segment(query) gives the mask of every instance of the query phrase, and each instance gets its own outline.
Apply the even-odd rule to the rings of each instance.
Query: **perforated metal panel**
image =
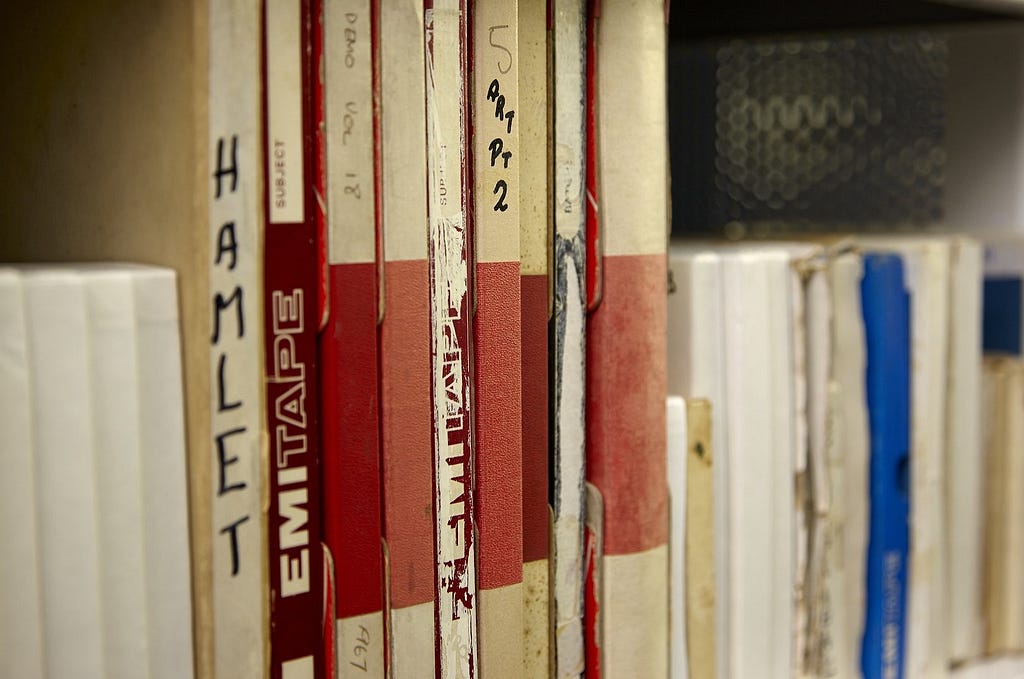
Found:
[[[948,48],[943,36],[921,33],[868,33],[818,39],[738,41],[674,49],[670,61],[674,233],[703,232],[758,235],[776,230],[836,229],[846,227],[891,229],[901,224],[933,222],[942,218],[944,95]]]

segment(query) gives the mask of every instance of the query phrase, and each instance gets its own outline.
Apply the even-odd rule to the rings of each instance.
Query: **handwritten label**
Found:
[[[503,262],[519,260],[520,201],[519,156],[519,123],[516,110],[519,91],[517,19],[514,5],[495,2],[481,4],[476,10],[475,25],[474,84],[475,110],[474,123],[475,205],[477,254],[477,262]]]
[[[337,656],[338,660],[337,676],[341,679],[349,679],[363,677],[385,677],[384,660],[383,616],[380,610],[337,620],[336,631]]]
[[[214,416],[213,447],[215,451],[215,498],[221,498],[229,494],[248,490],[253,480],[240,463],[246,436],[253,433],[244,418],[248,404],[243,391],[233,391],[233,376],[238,373],[232,360],[231,344],[244,346],[246,338],[246,318],[252,310],[246,304],[245,288],[240,280],[226,286],[229,292],[214,288],[212,303],[212,356],[215,367],[213,377]],[[212,271],[230,282],[232,272],[238,267],[240,258],[252,253],[239,253],[238,224],[234,219],[224,222],[216,232]],[[229,191],[234,194],[238,185],[238,135],[231,135],[230,140],[218,139],[214,202],[219,201]],[[221,525],[217,532],[225,537],[230,553],[230,576],[237,577],[242,569],[239,544],[239,528],[253,517],[245,507],[237,516]],[[225,148],[230,148],[230,161],[226,162]],[[229,416],[234,410],[242,417]]]
[[[351,655],[353,659],[349,661],[349,665],[363,672],[368,670],[367,656],[370,644],[370,634],[368,629],[363,625],[359,625],[358,634],[353,643],[351,649]]]
[[[515,117],[515,111],[503,92],[499,78],[494,77],[486,91],[486,101],[493,106],[493,119],[498,122],[499,133],[488,144],[490,168],[498,170],[498,176],[494,181],[492,193],[497,197],[492,208],[496,212],[504,212],[508,210],[509,177],[514,174],[515,168],[509,169],[514,153],[509,138],[512,134]],[[515,37],[508,24],[488,27],[489,43],[493,49],[494,65],[501,74],[509,74],[514,64],[512,54],[501,38]]]
[[[325,89],[327,117],[331,124],[327,128],[327,153],[328,256],[331,264],[373,262],[376,256],[375,163],[372,48],[369,3],[364,0],[341,0],[325,4],[325,71],[330,86]]]

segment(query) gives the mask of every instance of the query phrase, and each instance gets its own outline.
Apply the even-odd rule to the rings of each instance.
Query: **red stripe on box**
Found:
[[[523,542],[522,513],[522,437],[520,279],[519,262],[477,263],[477,285],[478,307],[474,320],[475,342],[477,465],[476,485],[478,534],[478,586],[484,590],[522,582]]]
[[[312,80],[314,151],[313,161],[315,190],[318,196],[326,196],[327,178],[325,107],[325,89],[323,79],[315,76]],[[318,285],[318,308],[319,330],[326,328],[330,311],[330,277],[329,272],[326,204],[322,201],[316,201],[314,211],[318,236],[317,259]],[[324,59],[324,0],[311,0],[314,26],[311,37],[312,62],[317,73],[322,73],[321,67]]]
[[[323,412],[323,505],[325,538],[335,560],[337,617],[344,618],[382,610],[383,600],[383,572],[381,548],[380,471],[378,415],[376,270],[373,263],[331,265],[329,272],[329,285],[331,305],[329,323],[321,337]]]
[[[335,571],[333,559],[329,549],[325,548],[323,552],[324,592],[323,646],[325,673],[328,678],[334,678],[337,672],[336,643],[336,627],[335,623],[336,615]]]
[[[549,557],[549,507],[548,503],[549,483],[548,436],[549,399],[548,372],[548,277],[544,275],[530,275],[521,277],[522,383],[522,463],[523,485],[523,553],[525,563]]]
[[[585,666],[587,679],[601,679],[601,648],[599,644],[600,634],[598,630],[601,598],[598,591],[599,584],[596,579],[599,560],[604,554],[598,554],[599,542],[593,530],[588,525],[584,532],[585,549],[584,610],[585,645]]]
[[[385,264],[386,313],[381,328],[381,378],[384,529],[389,551],[391,607],[402,608],[431,601],[434,597],[433,492],[433,465],[431,433],[428,268],[426,260],[389,262]]]
[[[666,255],[605,256],[604,262],[602,303],[589,318],[587,332],[587,479],[602,491],[604,506],[604,554],[628,554],[646,550],[667,542],[668,495],[666,481],[666,434],[665,430],[666,366]]]
[[[586,107],[585,114],[586,136],[585,210],[586,220],[586,272],[587,310],[592,311],[599,304],[601,296],[603,251],[599,196],[598,114],[597,95],[597,58],[599,4],[598,0],[588,0],[586,51]]]

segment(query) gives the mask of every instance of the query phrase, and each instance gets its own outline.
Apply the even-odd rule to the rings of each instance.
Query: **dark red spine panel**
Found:
[[[268,539],[270,677],[280,679],[288,672],[287,676],[324,678],[323,629],[324,604],[320,514],[317,359],[316,336],[320,318],[319,238],[314,189],[315,165],[313,71],[311,48],[312,7],[310,0],[299,1],[299,63],[301,82],[301,166],[280,166],[302,177],[286,176],[284,170],[271,173],[271,158],[293,157],[300,150],[271,139],[268,76],[268,32],[271,28],[265,4],[263,8],[264,152],[266,226],[264,236],[264,327],[269,480]],[[274,190],[287,182],[290,200],[302,199],[302,219],[290,223],[275,218],[271,203],[284,200]],[[291,187],[301,179],[299,189]]]

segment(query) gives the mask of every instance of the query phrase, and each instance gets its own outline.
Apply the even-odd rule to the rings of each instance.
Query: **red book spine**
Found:
[[[318,292],[318,307],[319,329],[323,330],[326,326],[329,313],[330,299],[328,267],[328,245],[327,228],[328,218],[326,206],[327,176],[327,149],[325,84],[324,79],[325,61],[324,42],[325,28],[324,24],[325,12],[324,0],[311,0],[311,14],[313,22],[311,34],[311,57],[314,70],[311,80],[314,142],[313,169],[314,190],[317,198],[314,211],[317,226],[318,242],[317,248]]]
[[[322,645],[323,577],[319,508],[318,423],[316,331],[319,319],[318,240],[314,190],[313,96],[311,82],[311,6],[309,0],[266,3],[263,12],[264,63],[265,201],[267,219],[264,237],[264,312],[267,425],[269,452],[268,566],[270,593],[270,676],[274,679],[320,678],[324,676]]]
[[[313,165],[314,189],[317,197],[314,213],[317,231],[318,285],[318,307],[319,329],[323,331],[328,322],[330,304],[329,277],[327,257],[327,224],[328,218],[325,201],[327,177],[325,106],[325,84],[322,77],[314,77],[312,81],[313,91],[313,114],[314,148]],[[336,676],[336,642],[334,624],[336,609],[335,586],[335,565],[324,534],[323,551],[323,613],[321,622],[323,631],[322,643],[325,676],[332,677]],[[311,0],[313,25],[311,36],[312,62],[316,68],[316,73],[322,74],[324,70],[324,0]],[[326,517],[322,515],[322,519],[326,530]],[[324,358],[321,351],[320,360],[321,366]],[[322,451],[321,463],[325,465]],[[325,394],[321,392],[321,399],[325,399]],[[326,465],[321,475],[326,473]]]
[[[586,157],[586,283],[588,312],[594,311],[600,303],[603,256],[602,250],[599,193],[598,117],[597,94],[597,37],[600,0],[587,0],[587,24],[585,77],[586,85],[585,119]],[[593,508],[600,505],[598,490],[589,487],[591,505],[587,506],[585,531],[584,594],[585,663],[587,679],[600,679],[601,675],[601,572],[603,511],[601,516],[594,516]]]
[[[548,410],[549,406],[548,353],[548,275],[521,275],[522,383],[522,525],[525,601],[524,619],[526,639],[524,643],[527,652],[542,648],[542,670],[547,671],[549,648],[550,584],[548,575],[550,550],[549,467],[548,453],[549,445]],[[538,628],[538,620],[543,620],[543,626]]]
[[[329,320],[320,342],[322,362],[324,534],[335,564],[336,616],[336,677],[383,677],[385,648],[383,618],[384,585],[381,540],[378,349],[378,185],[374,75],[374,6],[370,0],[339,0],[325,5],[324,64],[327,146],[326,200],[328,213]]]
[[[434,477],[434,492],[437,650],[436,667],[441,677],[476,676],[478,667],[476,561],[474,497],[475,463],[470,276],[470,256],[468,132],[466,109],[467,39],[466,0],[427,0],[424,14],[426,73],[428,249],[430,304]]]

